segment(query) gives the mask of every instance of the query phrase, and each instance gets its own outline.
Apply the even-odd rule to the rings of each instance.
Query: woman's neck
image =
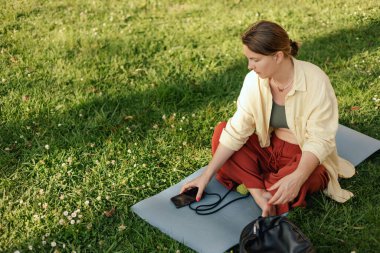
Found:
[[[279,67],[278,71],[274,74],[271,78],[275,80],[276,84],[281,88],[285,86],[292,81],[294,73],[294,66],[293,61],[291,57],[285,57],[283,61]]]

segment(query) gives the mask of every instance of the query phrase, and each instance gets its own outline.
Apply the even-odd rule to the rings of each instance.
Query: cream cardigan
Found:
[[[292,58],[294,65],[294,83],[292,88],[286,96],[285,101],[285,109],[287,124],[295,136],[302,151],[308,151],[313,153],[326,168],[330,178],[327,188],[323,191],[326,195],[339,202],[344,202],[353,196],[351,192],[341,188],[337,177],[349,178],[355,174],[355,169],[353,165],[337,155],[335,138],[338,127],[338,108],[335,94],[328,77],[321,69],[310,63]],[[251,71],[246,77],[237,102],[237,109],[233,117],[229,119],[227,124],[220,138],[220,144],[235,151],[239,150],[253,133],[257,134],[261,147],[266,147],[270,145],[270,135],[273,130],[269,125],[272,103],[272,96],[268,82],[268,79],[260,79],[255,72]]]

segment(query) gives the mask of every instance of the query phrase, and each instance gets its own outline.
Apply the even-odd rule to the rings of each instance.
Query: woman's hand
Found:
[[[193,180],[184,184],[181,189],[181,193],[191,188],[198,187],[198,191],[197,194],[196,199],[198,202],[201,198],[204,190],[214,174],[218,171],[221,166],[228,160],[235,151],[225,147],[221,144],[220,144],[214,154],[212,159],[208,165],[206,170],[199,176]]]
[[[300,189],[304,182],[301,178],[297,173],[294,172],[284,177],[277,182],[269,188],[268,187],[268,191],[271,191],[277,189],[277,191],[273,196],[268,202],[268,204],[273,205],[285,204],[290,202],[294,200],[298,195]]]
[[[284,177],[277,182],[267,190],[270,191],[277,189],[276,194],[270,199],[268,203],[273,205],[284,204],[288,203],[294,200],[298,196],[300,189],[312,173],[314,169],[318,166],[319,160],[312,152],[307,151],[303,152],[297,169],[290,174]]]
[[[196,200],[198,201],[200,200],[204,190],[211,178],[204,174],[202,174],[193,180],[184,184],[181,188],[180,194],[181,193],[189,189],[196,187],[198,187],[198,191],[196,196]]]

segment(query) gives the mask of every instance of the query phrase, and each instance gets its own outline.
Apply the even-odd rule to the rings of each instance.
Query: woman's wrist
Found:
[[[215,173],[215,169],[212,169],[214,168],[208,166],[206,170],[202,173],[204,177],[205,177],[209,180],[207,181],[210,181],[212,177],[213,177]]]
[[[297,168],[292,174],[297,183],[300,184],[301,187],[308,178],[308,176],[306,177],[305,173],[304,173],[299,169]]]

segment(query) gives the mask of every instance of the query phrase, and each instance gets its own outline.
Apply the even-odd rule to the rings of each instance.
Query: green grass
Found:
[[[239,36],[249,24],[260,19],[269,19],[281,23],[289,32],[292,39],[303,42],[299,59],[310,61],[320,66],[330,77],[338,98],[341,123],[375,138],[380,139],[380,49],[380,7],[377,0],[359,1],[155,1],[36,1],[12,1],[0,0],[0,125],[0,252],[28,251],[30,245],[34,252],[175,252],[193,252],[144,222],[129,210],[132,205],[167,188],[206,164],[210,158],[210,141],[213,126],[231,116],[235,108],[235,102],[247,70]],[[358,174],[352,179],[342,181],[342,185],[355,193],[355,198],[344,204],[339,204],[321,195],[314,196],[312,207],[292,213],[291,217],[311,239],[319,252],[376,252],[380,247],[380,196],[378,192],[380,177],[378,154],[357,167]],[[63,212],[71,214],[79,208],[73,226]],[[116,206],[115,214],[108,219],[102,213]],[[360,110],[351,110],[356,105]]]

